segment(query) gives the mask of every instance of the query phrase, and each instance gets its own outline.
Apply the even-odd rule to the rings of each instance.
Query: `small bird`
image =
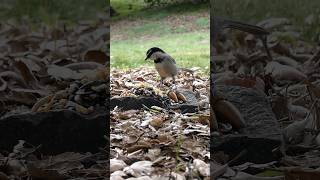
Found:
[[[163,80],[167,78],[168,77],[172,77],[173,81],[173,84],[175,84],[175,76],[176,76],[178,72],[178,68],[175,61],[171,56],[166,53],[161,49],[157,47],[152,47],[146,52],[146,56],[145,60],[152,59],[154,62],[155,67],[161,78],[160,82],[161,86],[163,84]]]

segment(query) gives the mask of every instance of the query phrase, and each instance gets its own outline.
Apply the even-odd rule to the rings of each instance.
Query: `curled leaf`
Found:
[[[108,58],[108,57],[104,52],[97,50],[89,50],[89,52],[88,50],[84,56],[84,60],[88,61],[92,61],[97,63],[104,64],[107,62]]]
[[[1,77],[0,78],[1,86],[0,87],[0,91],[4,91],[7,87],[8,85],[6,81]]]
[[[31,83],[36,84],[37,82],[37,80],[32,72],[29,68],[25,63],[21,61],[18,61],[14,63],[16,67],[17,67],[21,74],[26,84],[30,84]]]
[[[171,91],[168,92],[168,97],[174,101],[175,102],[179,102],[178,98],[175,92]]]
[[[224,100],[219,100],[213,105],[214,107],[215,114],[217,115],[218,119],[223,121],[227,122],[232,125],[233,128],[238,129],[245,127],[245,122],[243,118],[243,117],[239,111],[231,102]]]
[[[187,102],[187,100],[185,96],[181,93],[177,91],[176,94],[176,95],[179,101],[180,100],[184,102]]]
[[[271,74],[273,78],[278,80],[293,81],[299,81],[307,79],[307,76],[303,73],[296,69],[290,66],[286,65],[282,65],[277,62],[269,62],[265,69],[266,73],[267,74]]]

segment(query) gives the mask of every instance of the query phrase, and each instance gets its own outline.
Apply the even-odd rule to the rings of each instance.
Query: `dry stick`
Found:
[[[289,119],[288,115],[287,117],[282,118],[277,121],[279,122],[283,122],[289,120]]]
[[[305,93],[303,96],[299,97],[292,101],[292,105],[293,104],[298,101],[304,98],[310,94]]]
[[[314,101],[311,107],[309,112],[308,113],[305,119],[303,120],[306,121],[308,119],[311,113],[313,108],[314,108],[316,104],[319,100],[319,98],[318,98],[315,100]]]
[[[49,101],[55,96],[51,94],[51,95],[46,96],[40,99],[35,103],[31,109],[32,112],[37,112],[40,107],[45,104],[49,102]]]
[[[297,81],[296,83],[293,82],[290,83],[289,81],[289,83],[287,86],[280,88],[277,93],[278,93],[284,89],[286,89],[288,86],[289,85],[289,86],[292,85],[294,84],[293,83],[295,84],[293,85],[301,84],[301,83],[305,83],[306,79],[302,79],[304,80]]]
[[[311,58],[306,61],[312,62],[310,61],[314,61],[320,58],[320,50],[318,50]]]
[[[318,112],[319,113],[316,109],[315,112],[313,115],[314,115],[313,120],[313,125],[315,129],[318,129],[320,127],[319,122],[316,121],[318,121],[316,117],[317,117]],[[314,100],[313,95],[314,95],[316,99],[315,101],[317,102],[319,99],[317,96],[317,94],[312,93],[310,89],[310,85],[311,86],[314,84],[310,83],[307,87],[308,92],[310,97],[312,101]],[[317,107],[317,105],[315,102],[314,105],[315,106]],[[310,114],[311,112],[313,108],[311,108],[310,110]]]
[[[309,87],[310,87],[308,84],[307,89],[307,90],[309,94],[308,94],[310,97],[313,102],[313,98],[312,93]]]
[[[291,114],[288,106],[288,89],[290,86],[290,85],[289,83],[286,87],[285,93],[286,103],[286,109],[288,112],[288,116],[289,120],[292,120],[293,119],[292,114],[292,112]]]
[[[138,138],[131,144],[133,144],[137,143],[145,133],[146,132],[141,132],[143,133],[139,134]]]
[[[41,143],[40,145],[39,145],[35,147],[32,145],[33,147],[33,149],[25,154],[24,154],[22,158],[23,158],[33,153],[42,147]],[[28,143],[29,145],[31,144],[29,143]]]
[[[310,110],[310,111],[307,116],[308,117],[309,117],[313,108],[313,106],[315,106],[317,101],[320,99],[316,97],[318,99],[315,100],[314,99],[312,95],[313,95],[313,94],[310,89],[309,87],[311,86],[307,86],[307,89],[310,97],[312,101],[314,101],[314,102],[311,107]],[[315,117],[313,120],[314,120],[313,122],[314,124],[312,125],[316,126],[316,128],[320,128],[318,127],[317,127],[317,123],[315,122],[314,121],[316,121]],[[311,85],[313,84],[311,83],[310,83]]]
[[[274,149],[273,152],[277,150],[281,150],[280,151],[283,156],[286,156],[286,144],[284,135],[282,133],[281,138],[281,142],[280,146]],[[287,103],[286,102],[288,112],[288,116],[286,117],[285,118],[290,120],[291,122],[292,118],[288,107],[288,102],[289,101],[286,101]],[[286,99],[287,100],[288,89],[290,85],[289,83],[286,87],[285,95]],[[282,124],[279,124],[280,128],[282,128],[281,125]],[[281,122],[280,120],[277,122]],[[284,118],[280,119],[283,120]]]
[[[247,153],[247,150],[245,149],[241,151],[238,155],[222,166],[216,170],[212,173],[209,175],[213,178],[216,178],[225,173],[227,169],[228,166],[233,163],[241,157]]]

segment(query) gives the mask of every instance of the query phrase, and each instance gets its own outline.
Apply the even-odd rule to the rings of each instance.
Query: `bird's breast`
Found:
[[[170,62],[166,61],[162,61],[161,63],[155,63],[155,67],[160,76],[163,78],[175,76],[177,73],[177,69],[176,64],[174,64]]]

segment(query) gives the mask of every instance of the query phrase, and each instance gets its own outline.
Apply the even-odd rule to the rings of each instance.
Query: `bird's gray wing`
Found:
[[[170,61],[174,64],[176,64],[176,62],[170,55],[166,54],[165,53],[165,57],[163,57]]]

